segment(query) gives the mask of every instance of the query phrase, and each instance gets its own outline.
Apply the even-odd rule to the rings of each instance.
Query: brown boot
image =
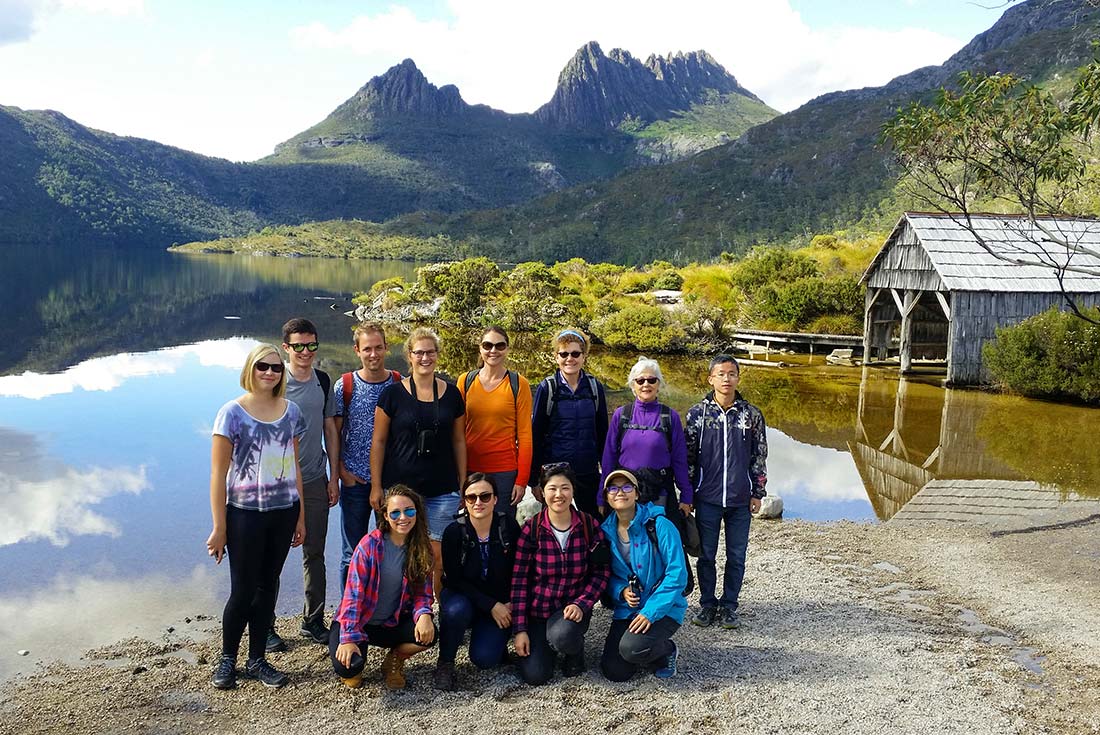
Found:
[[[382,662],[381,667],[385,687],[390,690],[397,690],[406,688],[406,678],[404,672],[404,668],[405,658],[399,657],[394,648],[389,650]]]

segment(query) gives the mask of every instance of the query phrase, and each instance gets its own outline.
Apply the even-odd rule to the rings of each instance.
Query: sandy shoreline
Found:
[[[378,732],[531,732],[697,733],[714,732],[805,733],[1100,733],[1100,547],[1093,526],[1000,537],[975,529],[795,523],[754,523],[742,607],[744,626],[733,632],[685,626],[676,636],[682,651],[679,676],[665,683],[644,675],[623,684],[608,683],[595,670],[608,622],[608,612],[597,611],[588,640],[589,673],[540,688],[525,687],[511,668],[480,674],[459,656],[459,691],[443,694],[429,687],[434,656],[409,662],[410,690],[384,694],[376,668],[381,655],[373,648],[364,689],[349,691],[332,676],[325,648],[296,638],[297,620],[279,621],[293,648],[271,659],[293,678],[284,690],[270,690],[246,680],[236,692],[218,692],[208,684],[218,636],[197,631],[217,621],[195,621],[195,631],[177,631],[160,642],[133,640],[96,650],[82,666],[52,664],[36,675],[15,679],[0,688],[0,732],[9,733],[346,733],[352,725]]]

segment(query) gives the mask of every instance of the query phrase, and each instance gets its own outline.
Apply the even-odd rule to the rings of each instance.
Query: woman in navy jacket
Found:
[[[651,503],[637,503],[638,481],[630,471],[616,470],[609,475],[604,488],[606,502],[612,511],[601,525],[609,540],[612,553],[611,574],[608,590],[615,603],[612,620],[601,660],[601,671],[611,681],[627,681],[642,667],[649,667],[659,679],[675,676],[678,650],[672,636],[682,625],[687,605],[683,592],[688,579],[681,539],[674,525],[664,514],[664,508]]]
[[[578,509],[599,519],[596,499],[600,478],[599,460],[608,432],[608,410],[604,386],[584,370],[588,349],[588,340],[579,330],[568,329],[557,334],[553,341],[558,370],[538,384],[532,410],[532,435],[533,447],[530,477],[539,477],[542,466],[564,462],[569,464],[575,474],[574,499]],[[541,501],[541,488],[534,487],[535,496]]]

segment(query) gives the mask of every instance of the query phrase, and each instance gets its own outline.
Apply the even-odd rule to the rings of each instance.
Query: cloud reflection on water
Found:
[[[175,575],[161,574],[134,579],[59,576],[49,585],[20,596],[7,593],[0,600],[0,663],[0,679],[34,670],[38,662],[57,660],[75,661],[86,650],[134,637],[157,641],[164,636],[168,626],[180,627],[185,616],[212,615],[219,610],[224,589],[213,577],[213,569],[196,565],[189,573]],[[30,655],[23,657],[17,655],[17,650],[28,650]],[[188,634],[186,629],[180,629],[176,636]]]
[[[841,502],[862,501],[867,503],[869,515],[871,509],[864,486],[849,453],[799,442],[772,427],[768,432],[769,460],[768,492],[783,497],[786,508],[797,510],[797,499],[815,502]]]
[[[0,376],[0,397],[18,397],[35,400],[61,394],[71,393],[78,389],[86,391],[110,391],[117,388],[128,379],[156,375],[171,375],[176,371],[182,358],[195,355],[202,366],[240,368],[248,353],[258,343],[252,338],[236,337],[227,339],[207,341],[145,353],[124,353],[90,359],[73,366],[60,373],[43,374],[29,371],[19,375]]]
[[[56,546],[67,546],[71,536],[92,535],[106,535],[116,537],[121,533],[117,524],[91,509],[106,499],[123,493],[136,495],[150,488],[145,467],[91,468],[78,470],[44,454],[36,437],[0,426],[0,443],[4,448],[0,456],[0,547],[43,538]]]

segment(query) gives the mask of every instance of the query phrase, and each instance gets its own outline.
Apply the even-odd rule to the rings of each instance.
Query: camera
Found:
[[[420,428],[417,434],[417,453],[419,457],[433,457],[436,451],[437,430],[434,428]]]

